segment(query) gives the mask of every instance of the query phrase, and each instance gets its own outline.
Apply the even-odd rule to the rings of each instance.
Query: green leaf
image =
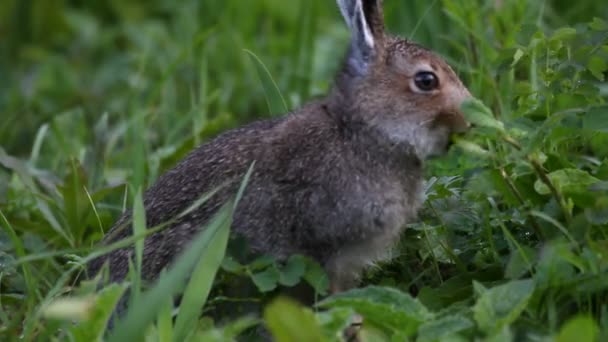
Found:
[[[562,327],[555,341],[558,342],[569,342],[573,341],[580,342],[596,342],[599,333],[599,329],[597,324],[593,318],[588,316],[579,315],[566,322]]]
[[[604,81],[604,72],[608,70],[608,63],[605,58],[604,58],[597,56],[591,56],[588,61],[587,64],[587,68],[592,74],[595,77],[600,81]]]
[[[80,298],[70,297],[60,298],[53,301],[48,305],[42,309],[43,316],[53,319],[83,321],[89,318],[91,311],[95,306],[95,302],[94,298],[88,298],[82,297]]]
[[[246,330],[259,323],[259,320],[252,317],[244,317],[235,320],[220,328],[214,328],[216,327],[209,328],[205,327],[200,330],[204,331],[198,331],[197,334],[188,339],[187,341],[222,342],[231,341],[240,341],[237,337]]]
[[[586,205],[593,202],[594,195],[589,192],[589,188],[600,180],[592,176],[588,172],[578,169],[562,169],[552,172],[547,175],[556,189],[566,196],[573,197],[574,203],[581,205]],[[536,180],[534,184],[534,188],[540,195],[549,195],[551,192],[548,186],[540,180]]]
[[[173,320],[172,313],[174,304],[173,300],[169,300],[163,305],[158,313],[157,318],[156,325],[158,336],[158,342],[168,342],[173,340],[174,333]]]
[[[467,121],[477,126],[491,128],[503,133],[505,132],[504,124],[500,121],[494,118],[494,116],[492,112],[483,102],[478,99],[472,97],[462,102],[461,109],[463,112]]]
[[[308,284],[312,286],[316,293],[322,295],[326,295],[329,287],[329,280],[327,275],[324,269],[315,261],[309,258],[305,258],[306,266],[306,273],[304,274],[304,278]]]
[[[280,270],[280,277],[279,281],[282,285],[289,286],[295,286],[300,280],[305,273],[306,269],[306,265],[304,257],[300,255],[292,255],[288,260],[286,265]]]
[[[352,324],[352,319],[355,313],[352,309],[348,308],[336,308],[324,311],[317,313],[317,318],[326,336],[333,336],[333,337],[342,335],[343,331]]]
[[[275,264],[275,259],[271,256],[267,255],[263,255],[258,257],[254,260],[248,265],[248,269],[252,271],[256,271],[265,269],[269,267],[270,266]]]
[[[86,321],[82,322],[75,327],[73,333],[76,341],[100,341],[103,337],[105,333],[107,324],[112,314],[115,307],[127,288],[126,284],[120,284],[114,283],[101,290],[97,295],[93,305],[90,310]]]
[[[86,226],[83,224],[89,211],[89,202],[84,188],[88,182],[83,168],[77,160],[71,158],[70,163],[70,171],[66,176],[62,185],[57,187],[63,198],[63,207],[69,231],[76,241],[74,242],[80,242]]]
[[[266,100],[270,115],[277,115],[285,113],[288,111],[287,105],[280,91],[278,86],[272,77],[272,76],[260,58],[251,51],[245,50],[255,64],[257,73],[265,92]]]
[[[401,292],[395,289],[386,287],[371,286],[366,288],[356,289],[335,295],[328,298],[319,303],[318,306],[325,308],[338,308],[340,307],[351,308],[364,317],[364,321],[393,332],[399,332],[409,336],[414,334],[419,326],[424,322],[433,318],[434,316],[429,310],[416,299],[412,298],[409,294]]]
[[[277,287],[279,280],[280,274],[276,267],[277,266],[272,265],[265,270],[264,271],[252,274],[251,278],[259,291],[264,292],[268,292],[273,290]]]
[[[221,266],[223,270],[233,273],[238,273],[242,272],[245,267],[232,257],[230,256],[226,256],[223,261]]]
[[[593,131],[600,132],[608,133],[608,106],[599,106],[597,107],[593,107],[588,110],[583,117],[583,128]]]
[[[598,196],[593,206],[591,207],[585,208],[585,217],[589,222],[597,225],[601,225],[608,224],[608,196]]]
[[[319,323],[310,309],[303,307],[288,299],[284,298],[279,298],[265,308],[264,313],[264,320],[275,341],[280,342],[296,342],[323,341],[325,340]]]
[[[513,334],[509,326],[504,326],[503,328],[488,336],[482,341],[487,342],[516,342],[516,341],[513,336]]]
[[[530,279],[526,280],[521,280],[513,281],[482,291],[480,296],[473,307],[474,317],[481,329],[488,333],[497,333],[504,327],[514,322],[521,314],[526,307],[533,293],[534,287],[534,282]]]
[[[449,315],[451,316],[446,316],[439,319],[430,321],[423,324],[419,327],[417,342],[442,341],[462,331],[474,327],[474,323],[469,319],[460,315]]]
[[[562,169],[560,170],[554,171],[548,174],[549,178],[558,190],[566,192],[578,190],[579,191],[587,191],[589,187],[599,181],[599,179],[595,178],[585,171],[577,169]],[[550,189],[543,183],[539,180],[537,180],[534,185],[536,191],[542,195],[547,195],[551,193]]]
[[[46,318],[55,319],[78,321],[77,325],[71,326],[71,330],[76,341],[96,341],[101,340],[105,332],[106,326],[115,307],[127,287],[125,284],[118,284],[114,283],[103,289],[95,296],[75,297],[61,298],[52,302],[41,311]]]
[[[184,341],[188,334],[193,330],[205,304],[217,272],[224,258],[229,237],[230,227],[232,219],[229,215],[220,228],[209,243],[203,250],[200,256],[200,260],[193,273],[183,295],[175,324],[174,333],[174,341]]]
[[[129,342],[140,339],[164,305],[183,289],[194,268],[200,261],[202,256],[208,252],[208,248],[213,248],[218,245],[222,247],[221,239],[225,237],[223,230],[229,230],[229,224],[233,209],[233,204],[229,202],[222,207],[207,226],[202,229],[190,246],[176,261],[172,268],[158,280],[152,288],[141,295],[138,301],[130,307],[124,318],[116,326],[108,340]]]
[[[608,30],[608,22],[600,18],[596,17],[594,17],[592,21],[589,25],[590,28],[597,31],[604,31]]]
[[[143,236],[146,231],[146,214],[143,202],[142,193],[141,189],[137,189],[134,199],[133,212],[133,222],[132,224],[134,236]],[[135,262],[136,272],[133,273],[134,278],[131,293],[132,291],[133,301],[137,300],[141,289],[141,278],[143,258],[144,241],[144,237],[136,239],[135,244]]]
[[[466,152],[472,155],[485,159],[489,159],[493,156],[492,153],[473,142],[463,139],[455,137],[454,141],[457,146]]]
[[[562,41],[570,39],[576,36],[577,31],[573,28],[567,27],[563,27],[554,31],[554,32],[550,39],[553,40],[557,40]]]
[[[518,248],[513,248],[508,262],[505,269],[505,278],[510,279],[517,279],[519,278],[531,269],[534,264],[536,257],[536,251],[528,246],[521,246],[521,250]]]

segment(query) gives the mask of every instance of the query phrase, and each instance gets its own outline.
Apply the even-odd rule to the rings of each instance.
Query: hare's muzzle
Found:
[[[471,124],[465,120],[463,113],[458,109],[454,110],[442,112],[438,115],[437,120],[440,124],[444,125],[449,128],[450,132],[453,134],[463,134],[467,132],[470,128]]]

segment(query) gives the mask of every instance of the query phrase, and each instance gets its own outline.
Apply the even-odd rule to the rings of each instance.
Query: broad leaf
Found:
[[[435,316],[423,305],[419,301],[408,294],[395,289],[386,287],[371,286],[366,288],[357,289],[335,295],[324,300],[318,304],[322,308],[331,308],[342,307],[351,308],[364,317],[364,321],[394,332],[399,332],[409,335],[414,334],[417,328],[424,322],[431,319]]]
[[[474,327],[474,323],[468,318],[457,315],[449,315],[451,316],[446,316],[439,319],[427,322],[421,325],[418,330],[418,335],[417,342],[438,341],[443,341],[447,338],[449,338],[460,332]]]
[[[461,106],[461,110],[462,110],[466,118],[470,123],[480,127],[485,127],[494,129],[502,133],[506,132],[505,131],[504,124],[500,121],[494,118],[492,111],[481,101],[475,98],[470,98],[465,100]]]
[[[596,322],[592,317],[580,315],[569,320],[563,325],[555,341],[558,342],[568,342],[572,341],[581,342],[593,342],[597,341],[599,330]]]
[[[275,341],[280,342],[296,342],[325,341],[320,325],[313,312],[309,309],[301,306],[292,301],[285,298],[279,298],[265,308],[264,315],[265,323],[270,331]]]
[[[475,319],[482,330],[488,333],[497,333],[504,327],[515,321],[521,314],[526,307],[533,293],[534,287],[534,282],[530,279],[526,280],[521,280],[513,281],[482,291],[473,309]]]
[[[276,267],[277,266],[272,265],[264,271],[252,274],[251,278],[259,291],[264,292],[268,292],[274,290],[278,285],[280,274]]]
[[[292,255],[288,260],[286,264],[280,271],[280,276],[279,281],[282,285],[289,286],[293,286],[298,283],[305,273],[306,269],[306,264],[303,256],[299,255]]]

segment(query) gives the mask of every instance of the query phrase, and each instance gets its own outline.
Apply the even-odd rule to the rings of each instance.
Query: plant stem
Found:
[[[566,222],[570,224],[572,220],[572,216],[569,209],[563,196],[555,186],[543,169],[539,161],[535,158],[528,155],[527,159],[533,167],[539,178],[550,190],[550,191],[560,206],[565,218]]]
[[[507,173],[501,166],[499,170],[501,176],[508,186],[516,198],[524,207],[528,207],[528,206],[523,197]],[[527,213],[535,233],[539,241],[544,241],[544,236],[540,226],[536,220],[534,216],[529,213]]]

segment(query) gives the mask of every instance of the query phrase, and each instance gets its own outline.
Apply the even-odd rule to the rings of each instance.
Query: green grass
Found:
[[[222,245],[232,211],[227,207],[196,241],[207,248],[189,252],[151,288],[138,292],[139,256],[133,260],[134,302],[129,315],[110,335],[103,328],[126,285],[107,285],[92,298],[96,281],[74,284],[83,263],[119,245],[101,248],[95,245],[126,207],[141,213],[140,192],[196,145],[225,130],[256,119],[278,115],[326,92],[348,42],[348,34],[333,1],[279,0],[153,1],[6,0],[0,4],[0,187],[0,340],[47,340],[136,339],[169,340],[186,338],[205,341],[229,339],[263,323],[282,341],[307,338],[334,340],[357,311],[365,317],[364,335],[370,340],[526,340],[587,341],[608,340],[608,85],[608,8],[598,1],[484,1],[478,0],[384,1],[389,30],[415,40],[441,53],[454,67],[475,96],[483,101],[466,104],[467,117],[478,126],[445,157],[429,163],[427,201],[418,221],[405,232],[394,260],[369,271],[363,284],[371,287],[321,301],[318,309],[303,308],[285,299],[270,303],[259,316],[244,316],[219,323],[197,315],[223,303],[267,303],[280,288],[307,281],[322,296],[327,283],[318,265],[298,255],[281,265],[266,257],[241,265],[229,253],[214,276],[225,251]],[[238,278],[248,279],[256,291],[240,298],[220,290]],[[141,246],[146,218],[135,214],[135,236],[122,243]],[[169,305],[171,294],[184,291],[188,299],[175,314]],[[196,267],[197,274],[187,281],[182,273]]]

